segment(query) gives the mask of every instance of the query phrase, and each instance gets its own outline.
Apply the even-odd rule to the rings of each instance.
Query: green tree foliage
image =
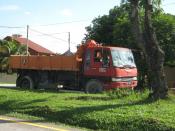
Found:
[[[162,49],[164,50],[165,54],[165,65],[174,66],[175,66],[175,16],[168,14],[164,14],[162,13],[156,16],[154,16],[153,23],[154,28],[155,26],[155,30],[156,32],[157,38],[160,44]]]
[[[22,45],[21,45],[15,41],[13,40],[9,41],[5,40],[0,40],[0,71],[4,71],[8,69],[8,59],[10,55],[14,55],[25,54],[26,50],[26,46]]]
[[[139,82],[138,87],[145,87],[147,83],[146,84],[145,76],[147,72],[147,67],[145,61],[144,55],[143,54],[137,46],[131,31],[131,23],[129,17],[129,13],[128,13],[131,9],[129,4],[123,4],[119,6],[116,6],[112,9],[110,10],[108,15],[100,16],[96,18],[92,21],[92,25],[86,27],[87,33],[85,39],[93,39],[100,43],[104,43],[105,45],[120,46],[129,48],[134,49],[133,51],[138,69],[139,73]],[[165,52],[165,64],[171,65],[175,65],[175,16],[169,14],[165,14],[158,6],[160,4],[154,4],[155,6],[153,16],[153,25],[155,28],[156,34],[159,42],[161,46]],[[141,12],[141,16],[143,16],[142,11]],[[142,23],[143,21],[143,17],[141,19]]]
[[[95,39],[97,42],[104,43],[107,45],[115,44],[114,45],[114,46],[135,47],[136,49],[133,38],[131,34],[131,28],[129,19],[128,14],[128,10],[130,9],[129,5],[125,4],[120,6],[115,6],[114,8],[110,10],[108,15],[106,15],[96,18],[92,21],[92,25],[86,27],[87,33],[85,39]]]

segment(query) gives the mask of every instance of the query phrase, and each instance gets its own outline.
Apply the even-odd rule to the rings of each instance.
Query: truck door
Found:
[[[110,75],[110,71],[111,59],[110,50],[108,49],[97,48],[93,48],[93,50],[92,48],[88,54],[88,52],[86,53],[85,66],[84,70],[86,75],[97,76],[108,76]],[[90,54],[91,56],[91,57],[89,56]]]
[[[94,49],[93,53],[95,54],[93,54],[92,67],[93,73],[98,76],[108,76],[110,73],[110,69],[109,71],[110,65],[110,53],[108,49],[98,48],[100,49],[96,48],[98,49]]]

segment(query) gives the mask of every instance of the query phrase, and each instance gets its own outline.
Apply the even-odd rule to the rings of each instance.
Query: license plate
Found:
[[[131,85],[131,81],[129,81],[128,84]]]

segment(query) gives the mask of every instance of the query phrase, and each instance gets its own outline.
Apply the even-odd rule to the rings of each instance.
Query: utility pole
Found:
[[[70,32],[68,32],[68,41],[69,51],[70,53]]]
[[[27,48],[26,51],[27,56],[29,54],[28,49],[28,44],[29,38],[28,40],[29,34],[29,25],[27,25],[27,39],[26,44]]]

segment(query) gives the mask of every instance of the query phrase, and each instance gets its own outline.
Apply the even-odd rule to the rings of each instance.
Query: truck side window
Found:
[[[94,62],[101,62],[102,60],[102,51],[100,50],[95,50],[94,53]]]
[[[85,67],[89,67],[90,65],[90,63],[91,59],[90,61],[91,55],[91,53],[89,49],[86,51],[85,60]]]

